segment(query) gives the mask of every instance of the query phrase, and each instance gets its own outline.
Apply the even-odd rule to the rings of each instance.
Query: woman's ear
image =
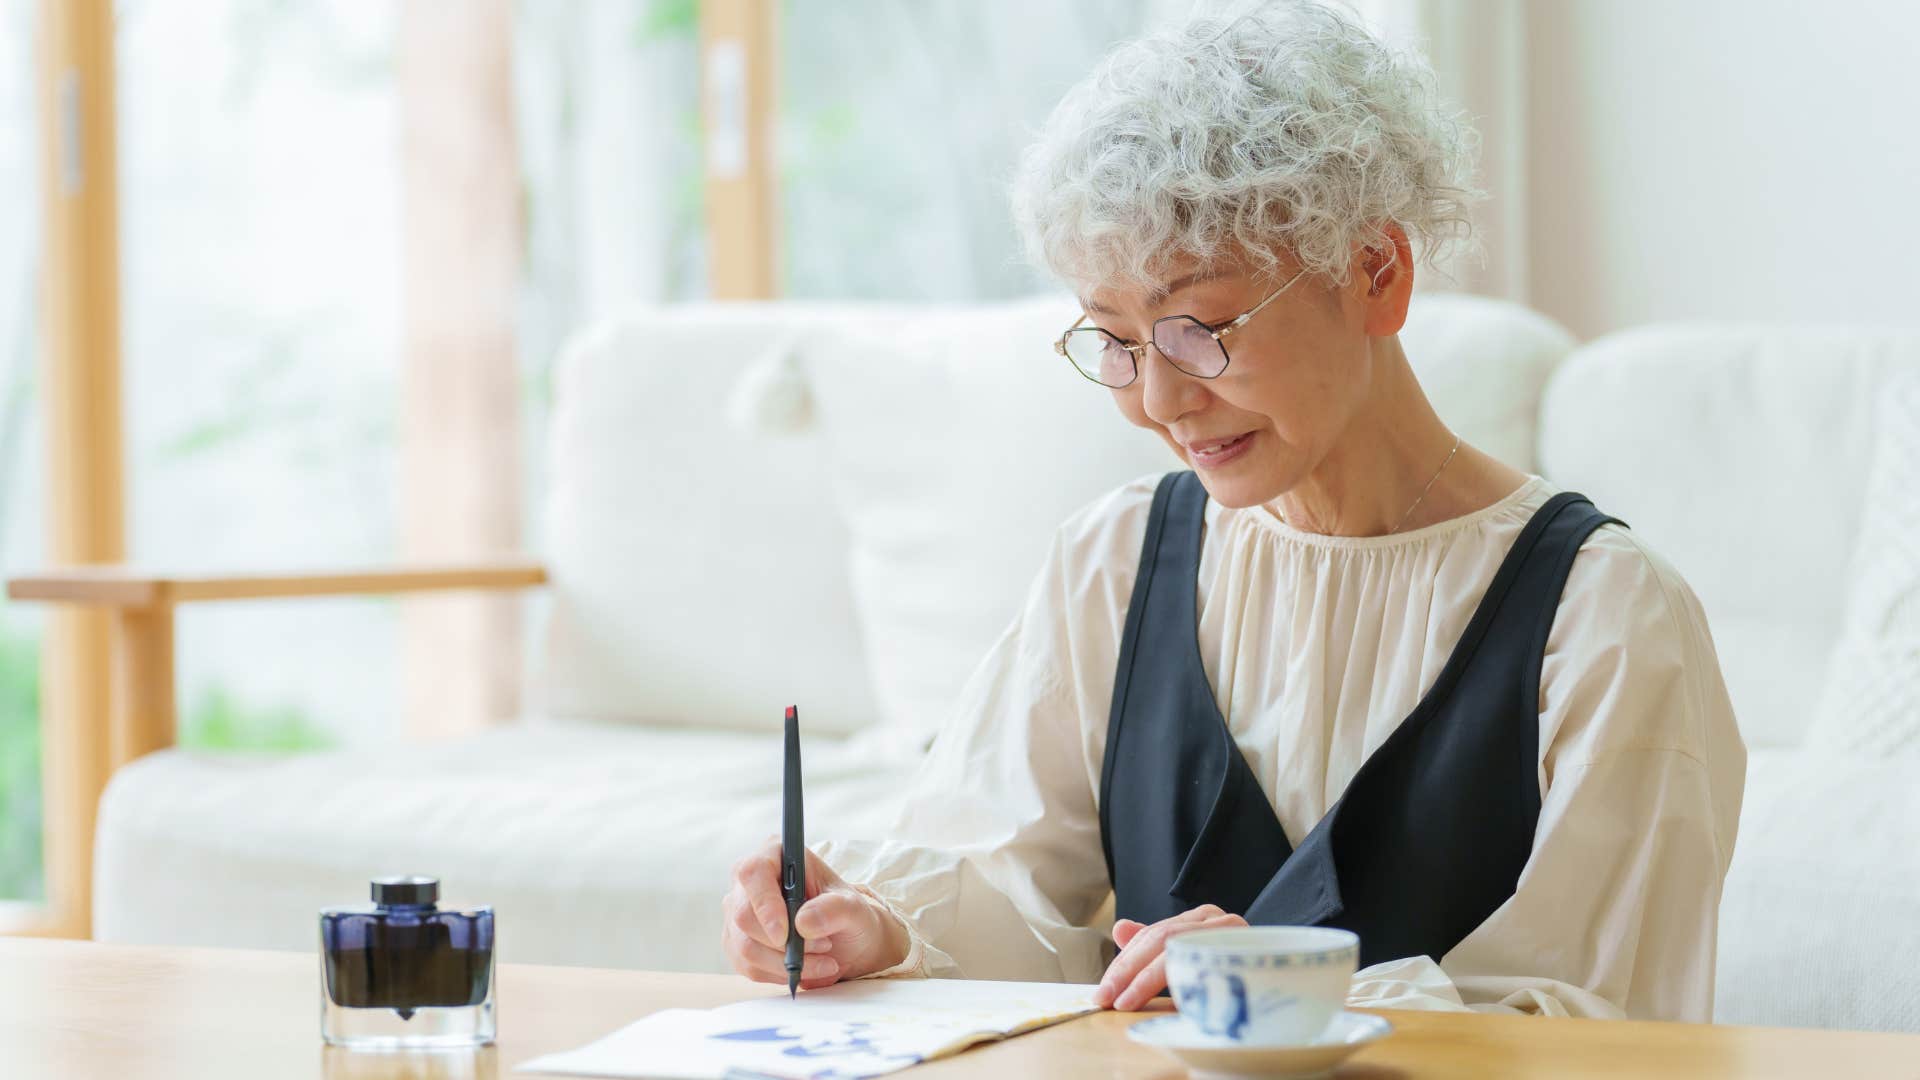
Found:
[[[1385,337],[1398,333],[1404,325],[1413,287],[1413,261],[1409,239],[1397,223],[1387,222],[1382,229],[1384,243],[1359,249],[1354,263],[1356,291],[1364,311],[1364,332],[1371,337]]]

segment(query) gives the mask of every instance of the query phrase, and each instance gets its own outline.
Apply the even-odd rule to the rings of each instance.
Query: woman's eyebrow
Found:
[[[1166,287],[1157,291],[1148,298],[1148,307],[1157,306],[1183,288],[1219,278],[1224,275],[1217,271],[1189,273],[1169,283]],[[1090,300],[1082,299],[1083,309],[1091,314],[1113,315],[1115,312]]]

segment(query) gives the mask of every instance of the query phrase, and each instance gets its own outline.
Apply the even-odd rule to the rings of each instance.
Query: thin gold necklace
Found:
[[[1441,473],[1454,457],[1461,440],[1457,434],[1453,446],[1446,458],[1425,487],[1396,526],[1392,533],[1397,533],[1437,480]]]
[[[1457,434],[1453,445],[1445,459],[1393,529],[1388,535],[1397,533],[1420,503],[1457,452],[1460,442],[1460,438]],[[1286,518],[1274,510],[1274,515],[1286,524]]]

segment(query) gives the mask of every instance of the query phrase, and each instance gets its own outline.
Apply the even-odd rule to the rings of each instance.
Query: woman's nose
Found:
[[[1169,426],[1202,403],[1208,391],[1194,378],[1179,370],[1154,346],[1149,344],[1137,357],[1139,383],[1141,387],[1142,408],[1150,420],[1164,427]]]

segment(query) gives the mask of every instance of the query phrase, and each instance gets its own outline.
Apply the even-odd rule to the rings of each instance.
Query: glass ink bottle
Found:
[[[493,975],[494,915],[490,906],[448,911],[437,907],[439,882],[431,877],[407,876],[375,879],[371,884],[372,906],[326,908],[320,914],[323,1037],[327,1043],[361,1049],[458,1048],[493,1043],[495,1028]]]

